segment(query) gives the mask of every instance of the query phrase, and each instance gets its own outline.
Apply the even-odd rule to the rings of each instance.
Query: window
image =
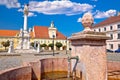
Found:
[[[106,31],[106,27],[105,26],[104,31]]]
[[[110,49],[113,49],[113,44],[110,44]]]
[[[117,25],[118,29],[120,29],[120,24]]]
[[[113,34],[110,34],[111,39],[113,39]]]
[[[41,43],[43,42],[42,40]]]
[[[112,28],[114,27],[110,26],[110,30],[114,29]]]
[[[99,29],[99,33],[101,30],[102,29]]]
[[[118,39],[120,39],[120,33],[118,33]]]

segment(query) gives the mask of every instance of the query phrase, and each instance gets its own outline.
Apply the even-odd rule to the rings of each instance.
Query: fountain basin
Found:
[[[70,78],[67,78],[68,70],[68,59],[66,58],[45,58],[47,59],[42,59],[38,61],[34,62],[27,63],[22,66],[10,69],[4,71],[0,71],[0,80],[52,80],[50,79],[55,80],[73,80],[72,75],[70,75]],[[108,80],[120,80],[120,62],[108,62]],[[79,71],[77,66],[76,73],[76,80],[85,80],[83,76],[81,75],[82,73],[81,74],[80,69]],[[70,69],[71,71],[71,66]]]

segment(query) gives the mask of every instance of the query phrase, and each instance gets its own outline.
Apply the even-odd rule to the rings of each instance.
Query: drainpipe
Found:
[[[74,57],[68,57],[68,79],[70,76],[70,65],[71,59],[75,59],[76,60],[75,64],[73,68],[72,75],[73,73],[73,80],[74,80],[75,76],[75,72],[76,68],[79,58],[80,57],[76,56]]]

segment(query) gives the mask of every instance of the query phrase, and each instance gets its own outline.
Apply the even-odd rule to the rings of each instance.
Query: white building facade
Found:
[[[116,50],[120,48],[120,16],[115,16],[111,17],[95,25],[92,29],[93,30],[97,32],[105,32],[107,36],[111,37],[112,38],[106,41],[106,46],[108,47],[105,47],[109,50],[115,51]]]

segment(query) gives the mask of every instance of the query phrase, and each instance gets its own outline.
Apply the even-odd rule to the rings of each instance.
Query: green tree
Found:
[[[7,41],[3,41],[1,44],[5,47],[5,51],[7,46],[8,48],[10,44],[10,41],[8,39]]]
[[[34,42],[31,42],[30,46],[31,45],[33,48],[34,46]],[[36,48],[38,46],[37,42],[36,44]]]
[[[42,47],[44,47],[45,50],[47,46],[48,45],[44,43],[44,44],[39,45]]]
[[[31,44],[30,44],[33,48],[34,46],[34,42],[31,42]]]
[[[55,44],[58,49],[61,49],[59,48],[63,46],[62,43],[58,42],[55,43],[57,44]]]
[[[46,47],[48,45],[44,43],[44,44],[39,45],[42,47]]]
[[[54,47],[53,43],[51,43],[47,46],[51,47],[52,51],[53,49],[53,45]]]

